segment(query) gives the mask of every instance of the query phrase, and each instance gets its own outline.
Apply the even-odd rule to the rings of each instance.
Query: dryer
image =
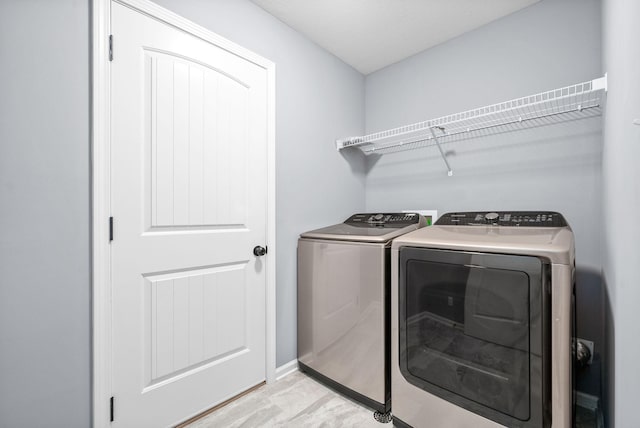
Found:
[[[300,369],[320,381],[382,413],[388,413],[390,404],[389,340],[390,306],[390,252],[391,240],[425,225],[425,218],[416,213],[362,213],[353,215],[342,223],[303,233],[298,242],[298,364]]]
[[[433,226],[398,237],[392,244],[392,360],[391,365],[393,416],[396,426],[420,428],[483,428],[508,427],[537,428],[571,428],[573,415],[572,312],[573,308],[575,251],[573,233],[563,216],[556,212],[470,212],[446,213]]]

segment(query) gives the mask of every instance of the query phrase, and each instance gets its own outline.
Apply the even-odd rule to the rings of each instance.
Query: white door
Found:
[[[157,427],[174,425],[265,380],[265,260],[253,255],[253,247],[266,245],[267,77],[265,69],[192,35],[115,2],[111,4],[114,53],[112,64],[111,196],[114,231],[112,251],[112,320],[114,427]]]

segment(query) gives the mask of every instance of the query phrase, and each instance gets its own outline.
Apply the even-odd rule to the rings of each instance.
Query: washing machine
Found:
[[[574,292],[574,236],[564,217],[556,212],[462,212],[445,214],[434,225],[399,237],[392,244],[392,395],[394,424],[399,427],[430,428],[484,428],[507,427],[538,428],[571,428],[573,413],[573,371],[572,356]]]
[[[362,213],[353,215],[342,223],[301,234],[298,244],[298,289],[297,335],[299,368],[316,379],[380,412],[388,412],[390,404],[389,339],[390,307],[390,247],[392,239],[424,226],[426,218],[416,213]]]

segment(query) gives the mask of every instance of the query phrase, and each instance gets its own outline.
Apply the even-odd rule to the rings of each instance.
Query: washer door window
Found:
[[[549,424],[549,345],[549,323],[543,315],[549,303],[544,294],[548,265],[536,257],[486,254],[404,247],[400,250],[399,329],[400,370],[407,382],[469,410],[506,425],[521,427],[543,427]]]

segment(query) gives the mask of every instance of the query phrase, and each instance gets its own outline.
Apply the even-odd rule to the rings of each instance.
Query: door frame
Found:
[[[109,54],[109,39],[111,24],[111,0],[92,0],[92,86],[91,90],[92,120],[91,128],[92,226],[92,286],[92,425],[97,428],[109,426],[112,385],[111,300],[111,265],[109,232],[110,202],[110,142],[111,80]],[[266,322],[266,383],[276,381],[276,263],[275,135],[275,64],[268,60],[148,0],[112,0],[179,29],[237,55],[265,69],[267,73],[267,222],[266,238],[269,254],[265,261],[266,269]],[[114,60],[117,60],[117,34],[114,38]]]

